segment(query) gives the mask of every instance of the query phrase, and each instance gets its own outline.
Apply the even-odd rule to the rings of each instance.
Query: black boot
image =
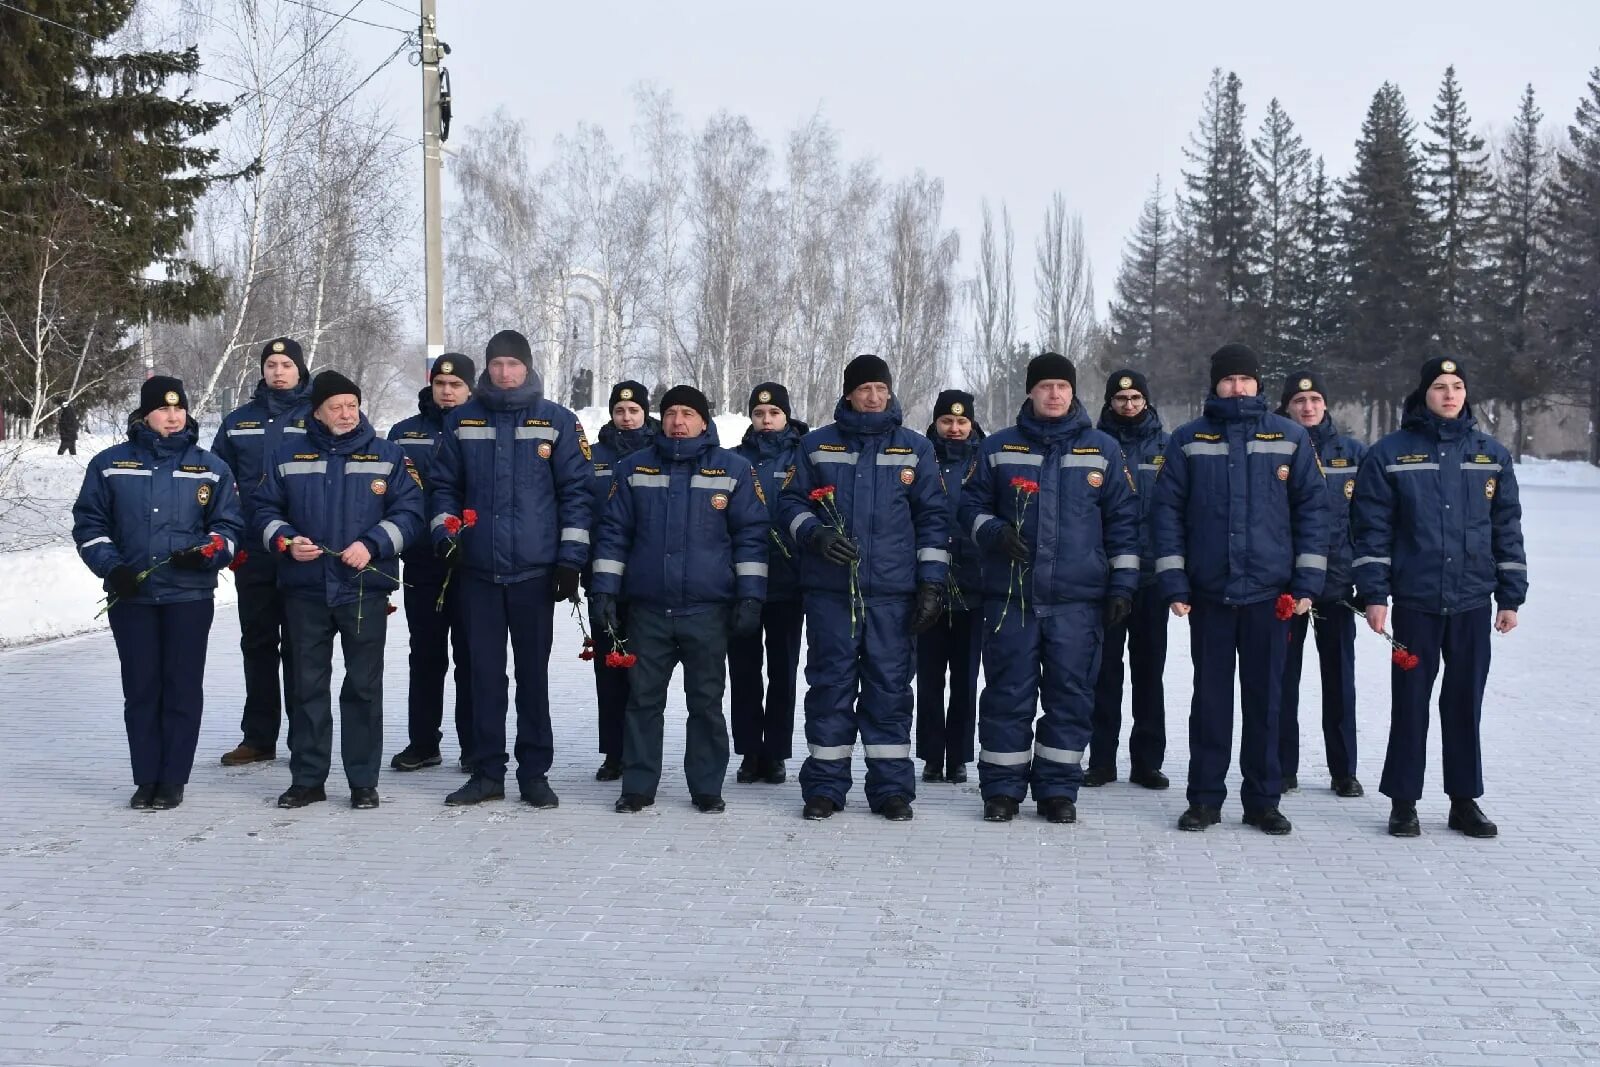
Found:
[[[691,797],[694,808],[703,813],[721,813],[725,811],[726,807],[724,800],[720,795],[696,794]]]
[[[1391,836],[1402,837],[1420,837],[1420,825],[1414,803],[1396,800],[1392,804],[1391,814],[1388,821],[1387,831]]]
[[[1090,767],[1084,774],[1083,785],[1089,787],[1099,787],[1117,781],[1118,776],[1115,767]]]
[[[182,804],[184,797],[184,785],[158,785],[150,806],[154,810],[167,810],[175,808]]]
[[[1150,790],[1164,790],[1170,787],[1170,781],[1164,773],[1155,769],[1135,769],[1130,774],[1129,782]]]
[[[816,796],[806,800],[803,809],[803,817],[808,820],[823,820],[828,818],[839,809],[832,800],[826,797]]]
[[[1298,790],[1297,774],[1283,774],[1281,780],[1281,791],[1285,793]]]
[[[946,764],[945,781],[954,784],[962,784],[968,782],[968,772],[965,763]]]
[[[783,784],[787,779],[784,759],[771,758],[764,762],[761,769],[761,781],[767,784]]]
[[[473,806],[488,801],[501,800],[505,798],[504,783],[475,773],[460,787],[446,796],[444,803],[448,806]]]
[[[1474,838],[1493,838],[1497,836],[1497,826],[1487,818],[1472,798],[1452,798],[1448,822],[1449,828]]]
[[[1246,812],[1243,817],[1243,824],[1257,827],[1266,834],[1276,836],[1289,834],[1292,830],[1292,823],[1274,806],[1255,812]]]
[[[1039,814],[1051,823],[1072,823],[1076,821],[1075,803],[1068,797],[1050,797],[1038,800],[1037,807]]]
[[[277,798],[277,806],[286,809],[294,809],[327,800],[324,785],[309,786],[301,785],[292,785]]]
[[[943,768],[941,764],[930,760],[925,762],[921,777],[924,782],[933,783],[944,782]]]
[[[552,809],[559,806],[559,800],[556,794],[550,786],[547,779],[542,777],[529,781],[521,786],[519,791],[521,801],[537,809]]]
[[[364,810],[377,809],[381,803],[376,787],[353,787],[351,793],[351,805],[353,809]]]
[[[426,750],[414,744],[409,744],[391,759],[391,768],[398,771],[408,772],[441,765],[442,757],[438,749]]]
[[[983,809],[983,817],[985,821],[996,822],[1009,822],[1017,815],[1019,808],[1019,802],[1013,798],[1001,796],[985,799]]]
[[[139,785],[130,798],[129,804],[130,808],[141,810],[149,810],[152,806],[152,802],[156,792],[156,785]]]
[[[606,755],[601,766],[597,770],[595,774],[595,781],[614,781],[620,779],[622,772],[620,756]]]
[[[880,806],[877,813],[890,821],[909,821],[915,816],[910,802],[906,797],[897,795],[889,798]]]
[[[633,793],[623,793],[614,805],[614,812],[627,814],[636,813],[654,804],[654,797]]]
[[[742,759],[736,775],[736,781],[740,784],[751,784],[757,782],[760,777],[758,756],[751,754],[747,754]]]
[[[1364,796],[1364,790],[1358,779],[1352,776],[1333,779],[1332,789],[1340,798],[1358,798]]]
[[[1181,831],[1201,831],[1220,822],[1220,810],[1215,807],[1193,804],[1180,816],[1177,825]]]

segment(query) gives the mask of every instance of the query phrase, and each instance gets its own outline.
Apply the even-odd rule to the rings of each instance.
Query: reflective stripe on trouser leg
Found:
[[[1042,714],[1036,726],[1034,756],[1031,771],[1031,789],[1035,800],[1064,796],[1075,800],[1083,778],[1082,755],[1090,740],[1094,702],[1094,688],[1098,673],[1103,630],[1099,602],[1058,605],[1050,615],[1039,618],[1042,675],[1041,694]]]
[[[875,810],[895,795],[914,800],[916,779],[910,742],[913,714],[912,682],[915,654],[915,637],[910,633],[911,597],[900,600],[866,605],[865,612],[865,646],[862,652],[858,722],[866,763],[865,790],[869,804]]]
[[[1031,611],[1023,611],[1014,600],[1007,609],[1002,601],[988,600],[984,606],[985,643],[982,656],[985,685],[979,700],[978,732],[979,736],[978,771],[981,792],[984,798],[1007,797],[1020,801],[1026,797],[1033,746],[1033,722],[1036,717],[1040,678],[1038,621]]]
[[[856,699],[859,688],[860,650],[865,642],[865,628],[857,625],[852,635],[849,601],[844,597],[825,594],[807,594],[805,600],[807,653],[805,673],[808,687],[804,700],[805,734],[810,753],[800,768],[799,779],[803,799],[823,796],[842,806],[852,783],[850,755],[856,739]]]

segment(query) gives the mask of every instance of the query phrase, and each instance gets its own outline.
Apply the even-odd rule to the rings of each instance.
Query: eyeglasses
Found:
[[[1125,396],[1117,395],[1112,397],[1112,403],[1123,406],[1131,406],[1144,401],[1144,397],[1140,394],[1136,394],[1131,396]]]

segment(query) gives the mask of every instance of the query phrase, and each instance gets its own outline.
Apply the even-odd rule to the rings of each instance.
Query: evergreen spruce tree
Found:
[[[1416,366],[1432,351],[1432,332],[1437,318],[1433,271],[1434,235],[1422,198],[1423,175],[1414,140],[1414,126],[1398,87],[1385,82],[1371,101],[1356,148],[1356,164],[1342,191],[1343,237],[1348,281],[1341,316],[1344,357],[1368,395],[1389,407],[1376,430],[1390,429],[1398,420],[1400,398],[1411,389]]]
[[[1486,271],[1487,246],[1490,238],[1493,186],[1484,139],[1473,133],[1467,108],[1453,66],[1446,69],[1427,129],[1432,137],[1423,144],[1425,201],[1436,233],[1437,335],[1442,350],[1474,358],[1487,340],[1484,321],[1490,280]]]
[[[212,182],[215,152],[193,143],[221,122],[227,107],[168,90],[169,83],[192,76],[199,69],[198,51],[118,51],[98,44],[125,25],[136,0],[23,0],[0,10],[0,40],[6,41],[6,59],[0,66],[0,312],[14,324],[47,323],[44,344],[19,345],[9,330],[0,335],[0,401],[13,410],[30,411],[42,401],[40,376],[22,356],[75,363],[87,352],[79,380],[93,380],[113,371],[128,358],[130,327],[145,317],[182,318],[216,309],[222,288],[218,279],[180,253],[197,202]]]
[[[1292,347],[1327,373],[1350,373],[1354,370],[1340,358],[1339,348],[1341,315],[1346,299],[1340,219],[1337,214],[1336,189],[1327,175],[1323,158],[1319,156],[1310,170],[1297,218],[1294,252],[1297,258],[1290,274],[1292,288],[1290,299],[1293,315]]]
[[[1154,352],[1166,341],[1164,299],[1172,236],[1170,215],[1165,203],[1160,177],[1146,202],[1123,255],[1116,284],[1116,296],[1111,305],[1104,354],[1107,360],[1121,365],[1142,366],[1148,364]]]
[[[1275,97],[1270,103],[1259,134],[1252,142],[1258,205],[1259,235],[1252,269],[1257,281],[1257,304],[1248,319],[1250,339],[1263,354],[1270,377],[1275,378],[1301,364],[1307,355],[1296,320],[1293,294],[1298,287],[1295,272],[1303,260],[1299,252],[1299,224],[1306,170],[1311,157],[1289,116]]]
[[[1568,127],[1570,148],[1557,154],[1557,176],[1552,188],[1554,215],[1552,230],[1553,258],[1550,274],[1554,335],[1563,358],[1560,372],[1564,379],[1578,383],[1578,390],[1589,409],[1589,462],[1600,466],[1600,66],[1591,71],[1585,96],[1579,102],[1573,123]]]
[[[1257,294],[1253,266],[1258,253],[1254,169],[1245,137],[1245,108],[1241,98],[1243,84],[1235,73],[1214,70],[1204,101],[1199,126],[1184,154],[1194,169],[1184,173],[1188,214],[1196,243],[1210,255],[1209,276],[1202,284],[1213,291],[1204,303],[1221,305],[1221,317],[1235,330]],[[1216,311],[1208,306],[1205,317],[1212,318]]]

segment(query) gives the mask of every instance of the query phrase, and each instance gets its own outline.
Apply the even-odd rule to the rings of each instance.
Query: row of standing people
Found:
[[[1078,786],[1114,779],[1124,639],[1134,667],[1133,781],[1163,788],[1164,713],[1159,689],[1167,607],[1190,616],[1196,674],[1186,830],[1215,822],[1231,748],[1233,653],[1242,658],[1246,822],[1287,833],[1277,800],[1278,725],[1286,665],[1261,609],[1287,588],[1297,602],[1288,637],[1298,645],[1316,616],[1331,770],[1340,795],[1356,795],[1353,735],[1348,577],[1338,572],[1360,447],[1333,432],[1319,378],[1292,379],[1283,401],[1297,422],[1266,413],[1252,352],[1233,345],[1213,357],[1214,395],[1176,454],[1168,454],[1145,381],[1132,370],[1112,375],[1098,431],[1075,400],[1076,371],[1058,355],[1033,361],[1019,423],[984,443],[964,394],[941,394],[929,440],[901,428],[888,368],[873,356],[851,362],[834,424],[813,435],[790,423],[786,392],[774,382],[753,390],[744,457],[719,449],[703,396],[682,386],[662,402],[678,419],[659,458],[700,468],[675,495],[672,474],[626,462],[652,438],[644,387],[624,382],[612,390],[612,419],[593,458],[574,417],[540,396],[525,339],[508,331],[491,342],[477,411],[446,414],[470,391],[472,363],[459,355],[437,363],[419,415],[390,432],[418,470],[440,473],[428,496],[431,545],[403,523],[384,519],[397,535],[353,540],[334,566],[315,537],[291,536],[282,483],[293,474],[331,480],[319,451],[271,464],[275,436],[308,429],[292,398],[305,369],[287,338],[267,346],[258,400],[225,420],[217,450],[260,444],[259,452],[233,456],[244,489],[273,486],[275,503],[251,519],[271,565],[320,563],[325,599],[354,604],[355,628],[326,611],[305,672],[293,669],[296,629],[278,606],[294,756],[297,720],[314,758],[299,761],[284,807],[321,799],[332,723],[326,697],[331,634],[358,639],[371,559],[404,549],[412,635],[411,742],[392,764],[410,770],[438,763],[446,640],[457,651],[457,725],[469,781],[449,802],[473,803],[503,795],[505,686],[504,637],[509,631],[518,661],[518,779],[524,801],[550,807],[547,666],[550,608],[576,592],[593,528],[605,544],[589,577],[605,778],[623,778],[619,811],[650,804],[660,773],[660,720],[673,663],[682,660],[691,715],[691,793],[702,810],[718,810],[727,739],[720,719],[723,649],[730,647],[739,780],[784,780],[802,613],[809,618],[807,760],[800,777],[809,818],[842,808],[857,729],[866,748],[868,804],[891,819],[910,818],[910,631],[921,631],[919,741],[925,780],[964,779],[978,655],[986,677],[978,758],[986,818],[1009,819],[1029,791],[1052,821],[1073,820]],[[1495,516],[1494,591],[1513,626],[1526,574],[1515,526],[1515,480],[1465,409],[1440,424],[1475,447],[1473,472],[1505,468]],[[1428,689],[1402,697],[1399,674],[1385,790],[1395,801],[1391,830],[1414,829]],[[1447,781],[1457,828],[1493,833],[1473,804],[1482,782],[1449,754],[1475,753],[1485,648],[1476,686],[1446,683],[1445,702],[1471,708],[1472,746],[1461,745],[1462,707],[1445,710]],[[377,804],[374,716],[355,702],[365,758],[345,762],[357,807]],[[274,757],[276,707],[269,727],[247,699],[244,742],[224,763]],[[699,537],[738,519],[745,548],[707,561]],[[246,628],[247,683],[263,679],[269,645]],[[630,638],[643,671],[604,667],[613,642]],[[1412,417],[1432,390],[1427,368],[1401,434],[1441,429]],[[1388,557],[1355,559],[1369,570],[1374,591],[1390,582]],[[1434,642],[1430,686],[1440,644],[1472,638],[1445,627]],[[1465,382],[1457,364],[1433,362],[1436,377]],[[953,678],[950,714],[939,707],[946,663]],[[480,635],[489,643],[488,670],[470,661]],[[250,607],[241,570],[241,618],[274,618]],[[541,463],[499,462],[526,444]],[[768,694],[760,699],[762,637],[768,652]],[[1409,523],[1404,491],[1383,502]],[[356,659],[382,669],[381,614],[375,653]],[[461,523],[476,512],[491,515],[486,532]],[[682,538],[677,570],[668,546],[668,529]],[[1194,560],[1174,552],[1198,533]],[[321,705],[296,717],[300,694]],[[1402,456],[1381,478],[1416,465]],[[270,594],[295,593],[280,575]],[[466,562],[453,598],[449,576]],[[695,581],[706,569],[730,580]]]

